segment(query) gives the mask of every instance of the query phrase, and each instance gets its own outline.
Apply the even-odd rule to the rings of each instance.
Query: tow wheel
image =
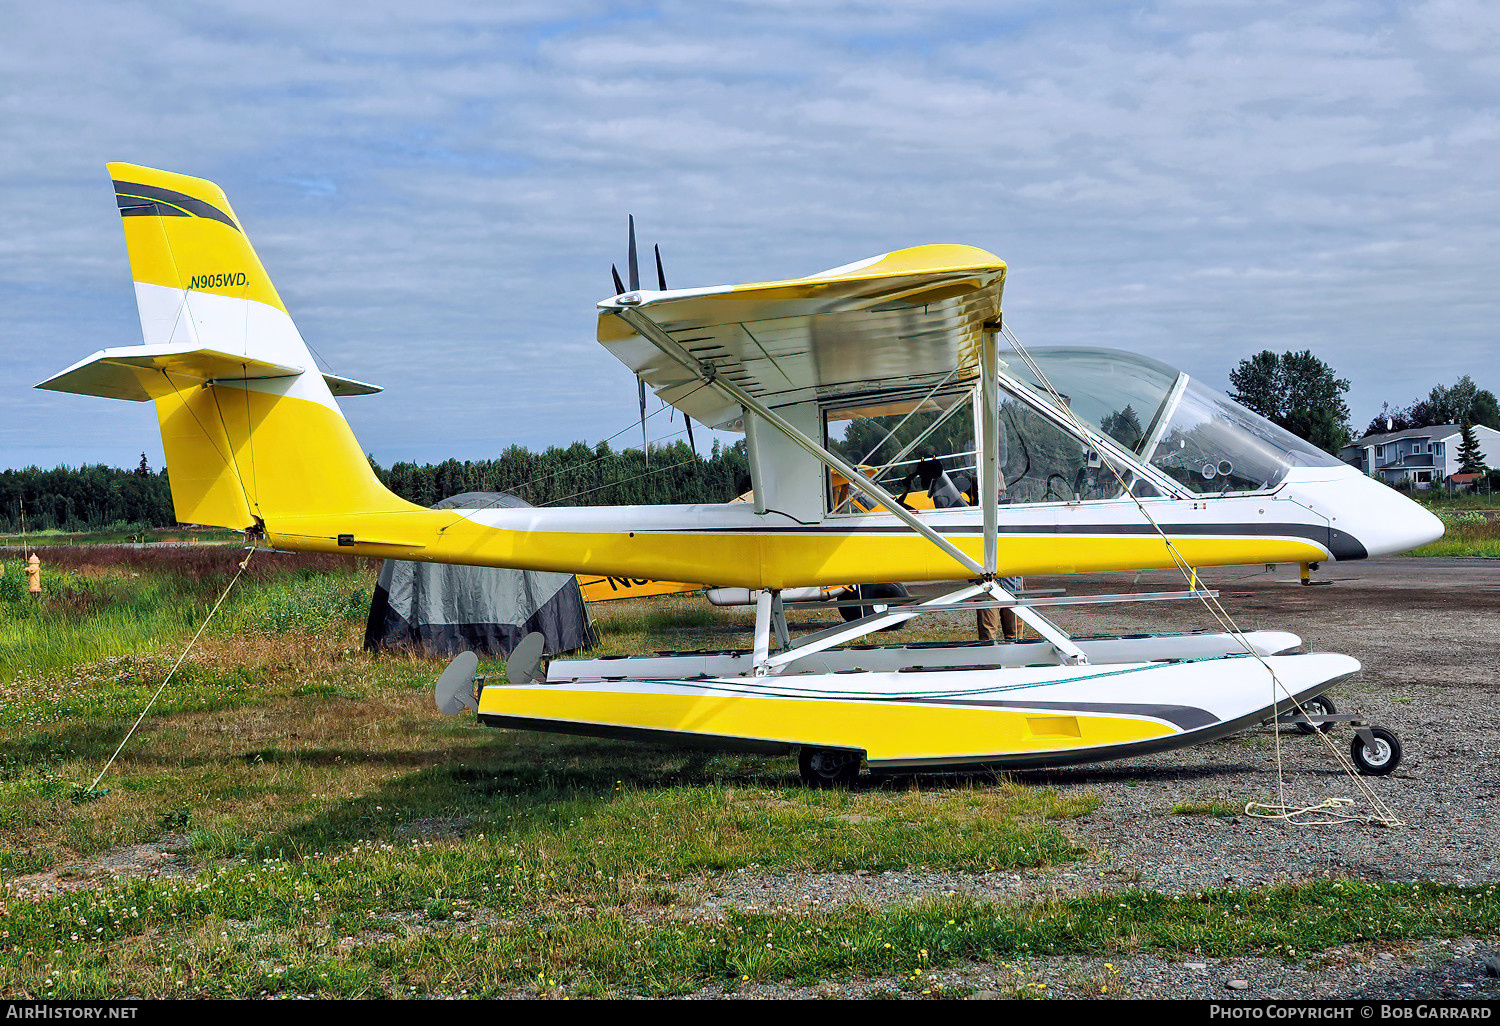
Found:
[[[1351,744],[1351,757],[1357,769],[1364,775],[1376,776],[1389,774],[1400,764],[1403,752],[1399,739],[1394,732],[1384,727],[1372,726],[1367,729],[1370,741],[1357,734]]]
[[[1332,715],[1338,712],[1332,700],[1326,696],[1319,696],[1304,700],[1300,704],[1300,711],[1307,716],[1322,715]],[[1315,725],[1304,723],[1296,723],[1296,728],[1299,732],[1310,735],[1318,731],[1326,733],[1332,728],[1332,723],[1324,723]]]
[[[863,759],[862,752],[843,749],[834,749],[803,747],[800,752],[799,765],[802,780],[807,786],[820,789],[851,787],[859,776]]]

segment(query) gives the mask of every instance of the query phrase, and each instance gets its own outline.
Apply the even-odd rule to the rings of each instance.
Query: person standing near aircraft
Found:
[[[962,489],[948,477],[937,458],[929,456],[921,461],[916,472],[917,482],[926,488],[935,508],[939,509],[978,504],[977,485],[965,482]],[[980,641],[1013,641],[1019,639],[1019,619],[1013,610],[1008,608],[979,608],[977,612],[977,636]],[[1024,585],[1021,577],[999,578],[999,585],[1014,594]],[[997,482],[998,503],[1004,505],[1007,501],[1005,482],[1001,474]]]
[[[1019,640],[1019,619],[1012,608],[982,608],[977,611],[977,631],[979,640],[998,641],[1002,640],[1009,641]],[[997,579],[1000,586],[1013,594],[1023,586],[1023,577],[1006,577]]]

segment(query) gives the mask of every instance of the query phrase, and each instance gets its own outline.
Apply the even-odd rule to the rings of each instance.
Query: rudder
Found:
[[[244,529],[258,528],[271,519],[355,512],[394,512],[416,508],[387,491],[377,479],[221,188],[207,180],[123,163],[110,163],[111,174],[126,239],[144,344],[101,351],[38,387],[155,402],[178,521]]]

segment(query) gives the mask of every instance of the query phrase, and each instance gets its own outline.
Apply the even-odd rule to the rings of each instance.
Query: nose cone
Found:
[[[1445,531],[1441,520],[1426,509],[1394,489],[1351,468],[1349,476],[1293,488],[1299,497],[1306,495],[1307,504],[1329,519],[1335,555],[1340,559],[1381,556],[1405,552],[1440,539]]]

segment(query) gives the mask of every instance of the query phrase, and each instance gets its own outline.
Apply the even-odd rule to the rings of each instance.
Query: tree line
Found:
[[[394,463],[387,471],[371,460],[376,475],[390,490],[416,504],[429,506],[445,498],[466,492],[509,492],[534,505],[614,505],[725,502],[749,487],[748,461],[743,440],[724,447],[716,439],[708,456],[700,455],[683,440],[651,447],[649,457],[640,449],[612,450],[606,441],[593,446],[580,442],[535,453],[522,446],[509,446],[497,459],[473,461],[448,460],[438,464]]]
[[[63,466],[45,470],[37,467],[0,471],[0,531],[13,532],[59,529],[64,531],[97,530],[114,527],[169,526],[175,522],[166,471],[156,473],[146,466],[144,455],[141,465],[131,471],[97,464],[74,468]]]
[[[743,440],[725,447],[716,440],[708,456],[698,454],[684,441],[652,447],[648,459],[641,449],[612,450],[606,442],[593,446],[580,442],[539,452],[511,445],[497,459],[472,461],[448,460],[438,464],[395,463],[387,469],[370,459],[373,472],[391,491],[423,507],[462,492],[511,492],[533,504],[607,505],[724,502],[748,488],[748,465]],[[109,529],[167,527],[175,523],[167,470],[152,471],[143,455],[139,467],[129,470],[98,465],[44,469],[36,467],[0,471],[0,531],[14,533],[25,530],[99,531]]]
[[[1461,376],[1452,387],[1435,385],[1425,399],[1417,399],[1407,406],[1392,408],[1389,403],[1383,403],[1382,409],[1366,428],[1365,435],[1438,425],[1462,425],[1466,420],[1472,425],[1480,425],[1500,430],[1500,403],[1493,392],[1479,388],[1468,374]]]

